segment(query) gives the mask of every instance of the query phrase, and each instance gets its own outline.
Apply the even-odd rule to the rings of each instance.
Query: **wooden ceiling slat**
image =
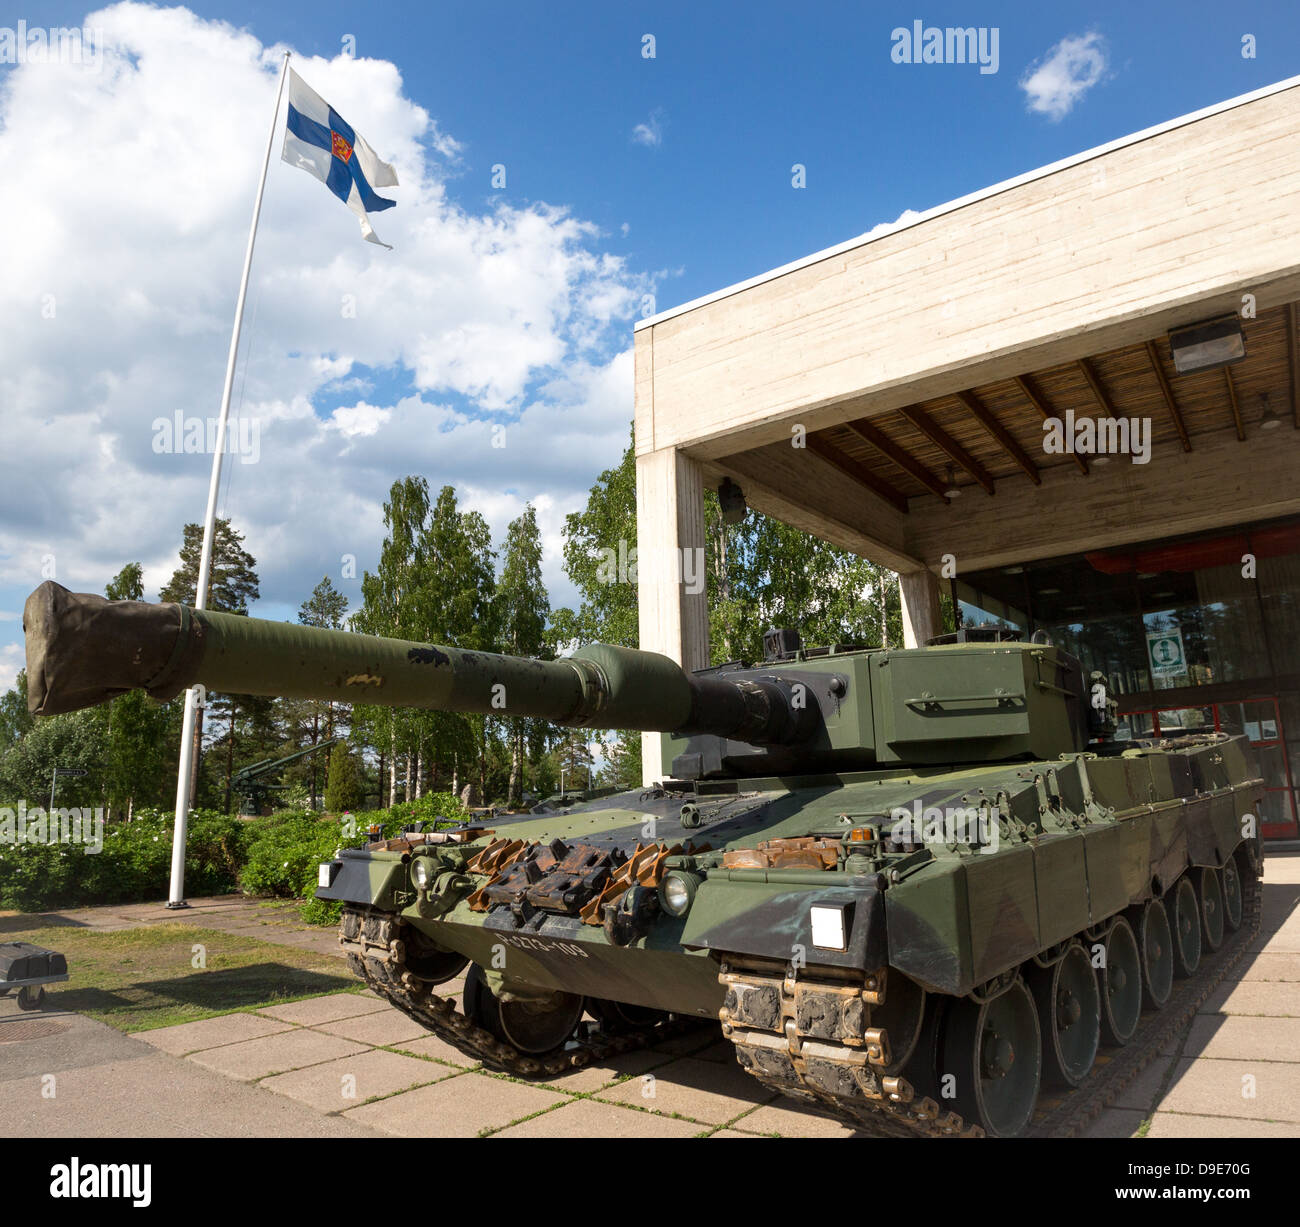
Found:
[[[973,393],[965,390],[956,394],[958,399],[968,409],[1020,467],[1035,485],[1041,485],[1041,477],[1036,466],[1017,441],[976,397]]]
[[[904,513],[908,511],[907,499],[898,489],[888,483],[872,470],[844,453],[825,440],[810,434],[806,441],[807,449],[820,457]]]
[[[983,466],[959,443],[941,427],[934,423],[924,411],[915,405],[899,410],[904,416],[983,487],[990,496],[995,493],[994,479]]]
[[[1155,374],[1172,421],[1178,433],[1184,452],[1191,452],[1192,446],[1186,426],[1174,396],[1154,342],[1146,341],[1145,347],[1152,369]]]
[[[1023,395],[1040,414],[1044,421],[1058,417],[1042,397],[1032,382],[1029,375],[1014,377],[1014,382]],[[1086,459],[1080,454],[1076,452],[1072,454],[1075,463],[1083,475],[1087,475],[1089,471]]]
[[[1103,410],[1103,415],[1108,418],[1113,418],[1117,416],[1109,394],[1101,382],[1091,361],[1086,358],[1080,358],[1077,363],[1078,368],[1084,375],[1097,402]]]
[[[943,482],[910,453],[898,445],[873,424],[864,418],[844,424],[847,429],[857,435],[876,449],[946,502]]]
[[[1071,462],[1086,475],[1090,459],[1075,453],[1039,455],[1031,435],[1031,405],[1041,419],[1100,418],[1106,415],[1149,418],[1151,444],[1160,455],[1193,450],[1198,437],[1235,430],[1238,438],[1255,428],[1254,410],[1266,395],[1278,407],[1289,400],[1294,427],[1300,431],[1300,301],[1266,308],[1247,324],[1248,357],[1225,375],[1216,369],[1177,376],[1159,337],[970,388],[965,391],[1020,447],[1040,474]],[[845,405],[846,422],[823,430],[819,441],[858,468],[851,474],[865,486],[864,472],[873,476],[875,492],[897,507],[900,499],[943,495],[945,466],[969,474],[988,491],[998,479],[1026,471],[1020,461],[959,394],[951,394],[912,403],[908,408],[869,417],[870,397]]]
[[[1238,402],[1237,390],[1230,365],[1223,368],[1233,421],[1238,441],[1244,441],[1246,437],[1243,420]]]

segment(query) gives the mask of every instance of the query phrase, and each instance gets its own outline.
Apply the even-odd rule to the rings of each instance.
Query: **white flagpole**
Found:
[[[226,371],[208,495],[204,533],[195,599],[195,609],[206,608],[213,552],[216,513],[231,397],[245,303],[262,200],[274,143],[278,130],[278,116],[291,53],[285,51],[265,157],[258,184],[235,313]],[[186,693],[176,794],[175,815],[168,909],[189,907],[184,898],[184,875],[189,805],[199,687],[192,687]]]

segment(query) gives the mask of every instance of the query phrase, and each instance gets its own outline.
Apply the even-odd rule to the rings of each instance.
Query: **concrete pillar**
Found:
[[[637,456],[637,574],[640,648],[664,654],[691,671],[709,665],[709,635],[704,566],[704,527],[702,475],[698,463],[674,449],[670,448]],[[660,733],[644,733],[642,739],[643,783],[650,784],[664,777]]]
[[[899,574],[904,646],[909,649],[924,646],[929,638],[942,633],[937,577],[929,569]]]

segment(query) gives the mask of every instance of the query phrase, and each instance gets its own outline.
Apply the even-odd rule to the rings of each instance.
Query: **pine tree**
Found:
[[[243,536],[232,528],[230,519],[218,519],[215,524],[213,556],[210,572],[208,609],[247,615],[249,604],[260,597],[259,583],[255,568],[257,561],[242,548]],[[202,526],[192,523],[184,525],[180,564],[160,594],[160,601],[194,605],[203,538]]]
[[[325,807],[331,812],[336,814],[360,808],[364,800],[362,776],[356,757],[346,744],[338,744],[330,750],[327,780],[325,792]]]
[[[255,567],[257,561],[242,548],[243,536],[234,530],[229,519],[218,519],[215,523],[212,559],[209,580],[207,609],[247,616],[249,603],[260,597],[259,583]],[[191,523],[184,526],[179,566],[160,594],[160,600],[194,605],[197,590],[203,537],[201,525]],[[227,764],[226,800],[228,809],[230,798],[230,778],[233,771],[237,701],[228,696],[217,696],[210,704],[226,718]],[[191,785],[191,799],[196,789],[201,757],[204,717],[204,710],[200,708],[195,728],[194,769]]]

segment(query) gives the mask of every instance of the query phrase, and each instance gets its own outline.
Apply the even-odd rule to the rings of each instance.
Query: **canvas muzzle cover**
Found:
[[[160,701],[172,698],[192,682],[202,655],[205,628],[189,609],[176,603],[156,604],[132,601],[111,601],[94,594],[73,593],[53,581],[46,581],[28,597],[24,610],[29,711],[34,715],[49,716],[93,706],[140,687]]]

